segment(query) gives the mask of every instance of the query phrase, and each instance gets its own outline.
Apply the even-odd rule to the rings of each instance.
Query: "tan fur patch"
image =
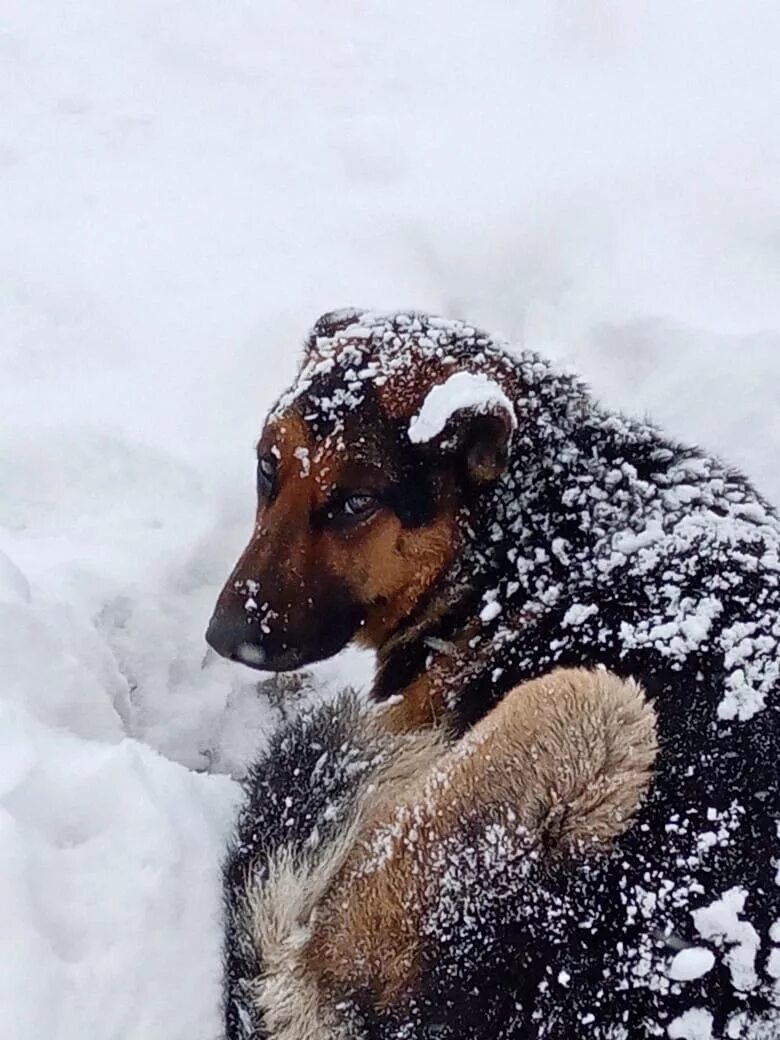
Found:
[[[437,677],[425,672],[404,689],[403,695],[387,705],[381,707],[383,724],[389,732],[401,733],[442,723],[446,714],[446,707],[444,701],[444,686]]]
[[[489,821],[492,812],[510,809],[548,855],[579,855],[605,846],[625,829],[648,785],[656,750],[654,714],[636,684],[605,673],[563,669],[513,689],[496,708],[437,760],[433,768],[412,780],[399,802],[371,815],[321,905],[306,956],[327,987],[339,994],[367,987],[380,1005],[392,1002],[411,988],[431,877],[416,866],[434,861],[427,851],[455,833],[464,816],[475,811]],[[365,867],[380,845],[384,850],[381,867]]]
[[[330,540],[327,550],[327,561],[333,571],[346,576],[350,585],[366,606],[365,624],[358,636],[360,643],[377,649],[410,613],[452,558],[456,549],[454,516],[450,513],[438,517],[430,526],[409,530],[405,529],[398,518],[392,514],[381,517],[360,538],[351,542]]]
[[[284,562],[285,574],[297,574],[303,569],[305,561],[305,545],[300,536],[296,538],[295,524],[291,522],[294,517],[308,514],[313,492],[310,479],[306,479],[301,472],[300,451],[309,449],[306,426],[296,412],[291,410],[284,418],[268,425],[258,445],[258,454],[273,453],[278,460],[281,492],[271,509],[258,508],[255,526],[248,543],[225,584],[217,604],[217,612],[231,609],[232,602],[245,596],[243,583],[265,572],[269,565],[270,547],[284,540],[287,558]]]
[[[457,690],[461,683],[463,660],[468,660],[473,652],[469,644],[479,630],[479,622],[471,622],[464,625],[454,642],[442,644],[429,667],[403,689],[402,694],[387,704],[378,706],[383,726],[389,731],[396,733],[408,732],[427,726],[448,724],[449,708],[446,702],[447,691]],[[431,603],[421,620],[421,624],[428,624],[436,619],[446,608],[446,601]],[[399,630],[399,634],[388,649],[394,650],[406,640],[412,641],[416,635],[415,630]],[[380,654],[380,662],[388,648],[383,647]]]
[[[325,849],[315,850],[297,861],[284,851],[269,865],[269,878],[263,886],[247,885],[247,900],[239,912],[243,917],[243,930],[249,934],[262,959],[265,973],[253,983],[251,995],[255,1008],[275,1040],[349,1040],[353,1035],[348,1019],[339,1014],[319,973],[313,970],[307,947],[316,925],[323,899],[351,856],[359,835],[388,813],[418,775],[425,774],[444,752],[441,734],[431,731],[410,735],[400,739],[387,736],[373,716],[364,716],[359,723],[384,744],[384,758],[360,801],[357,815],[340,836]]]
[[[295,863],[289,855],[283,854],[269,864],[269,878],[263,887],[249,886],[247,902],[243,909],[245,930],[251,934],[253,943],[262,956],[264,971],[263,976],[252,981],[251,1000],[275,1040],[348,1040],[350,1033],[347,1026],[341,1023],[317,982],[307,970],[301,953],[307,939],[311,916],[331,877],[332,869],[343,860],[354,836],[349,832],[330,851],[329,857],[323,862]]]

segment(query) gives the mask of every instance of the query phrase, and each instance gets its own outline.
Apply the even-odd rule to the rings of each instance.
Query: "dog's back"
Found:
[[[393,698],[384,715],[387,728],[400,734],[443,719],[455,735],[478,723],[516,685],[562,665],[596,667],[639,680],[657,711],[660,751],[649,796],[614,853],[588,860],[559,879],[549,898],[532,901],[544,926],[537,928],[511,900],[493,912],[491,885],[472,896],[450,894],[455,924],[429,936],[414,1018],[406,1005],[385,1007],[377,1019],[388,1036],[424,1036],[425,1023],[473,1037],[770,1036],[780,1028],[776,1010],[778,893],[780,598],[780,521],[747,480],[697,450],[676,445],[649,425],[606,412],[593,403],[583,386],[529,353],[514,354],[469,326],[417,316],[339,315],[318,323],[299,382],[280,402],[260,445],[280,457],[259,512],[257,533],[227,586],[214,620],[235,656],[276,668],[329,652],[356,635],[379,651],[375,699]],[[487,961],[471,956],[456,940],[462,906],[472,906],[489,951]],[[461,372],[469,378],[466,396],[443,408],[439,391]],[[280,574],[281,594],[266,579]],[[530,939],[539,958],[526,959]]]

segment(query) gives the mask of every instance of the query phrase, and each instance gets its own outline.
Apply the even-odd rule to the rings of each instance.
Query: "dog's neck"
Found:
[[[582,600],[582,569],[572,561],[594,558],[608,540],[627,526],[626,499],[610,501],[610,488],[628,484],[634,520],[641,525],[643,490],[664,482],[664,471],[686,451],[666,442],[653,426],[606,412],[592,401],[584,387],[530,354],[518,360],[522,396],[515,402],[520,419],[507,470],[497,484],[460,518],[459,529],[462,543],[454,559],[425,598],[380,649],[373,695],[378,701],[403,695],[403,703],[391,709],[400,729],[458,715],[460,691],[465,697],[475,666],[495,675],[492,684],[498,697],[511,677],[495,665],[495,649],[525,628],[539,632],[556,625],[569,604]],[[466,714],[472,722],[481,709],[470,706]]]
[[[464,652],[468,657],[468,643],[492,625],[491,595],[508,573],[517,569],[517,561],[533,556],[541,545],[551,546],[556,538],[556,496],[560,496],[561,460],[568,460],[570,482],[576,483],[578,475],[574,460],[581,461],[583,453],[576,447],[589,418],[596,411],[584,387],[569,375],[561,374],[529,351],[518,358],[515,390],[517,411],[522,417],[520,431],[515,435],[509,465],[500,480],[460,513],[457,526],[459,542],[454,558],[422,600],[378,649],[378,667],[372,695],[380,701],[405,695],[407,711],[415,697],[425,702],[414,709],[415,724],[445,715],[447,710],[428,694],[429,681],[440,673],[449,673]],[[522,605],[521,583],[519,578],[514,591],[518,607]],[[532,594],[529,583],[525,599]]]

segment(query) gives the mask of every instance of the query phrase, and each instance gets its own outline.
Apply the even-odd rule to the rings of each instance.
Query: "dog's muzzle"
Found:
[[[255,668],[262,668],[266,661],[267,655],[265,650],[254,642],[246,621],[233,619],[229,616],[219,616],[215,615],[211,619],[206,632],[206,641],[220,656],[243,663]]]
[[[294,670],[300,667],[311,659],[300,650],[283,643],[274,642],[270,645],[261,645],[260,638],[254,627],[242,618],[235,619],[228,615],[215,615],[209,623],[205,637],[209,646],[221,656],[254,669],[277,672]]]

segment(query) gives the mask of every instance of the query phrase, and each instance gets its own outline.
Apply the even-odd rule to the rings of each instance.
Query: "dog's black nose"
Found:
[[[205,639],[209,646],[222,656],[232,658],[235,647],[238,645],[239,637],[237,626],[226,618],[213,616],[210,621],[206,632]]]
[[[208,644],[220,655],[231,660],[236,660],[256,668],[262,667],[266,657],[265,651],[254,643],[250,630],[245,619],[236,620],[227,615],[214,615],[209,623],[205,637]]]

